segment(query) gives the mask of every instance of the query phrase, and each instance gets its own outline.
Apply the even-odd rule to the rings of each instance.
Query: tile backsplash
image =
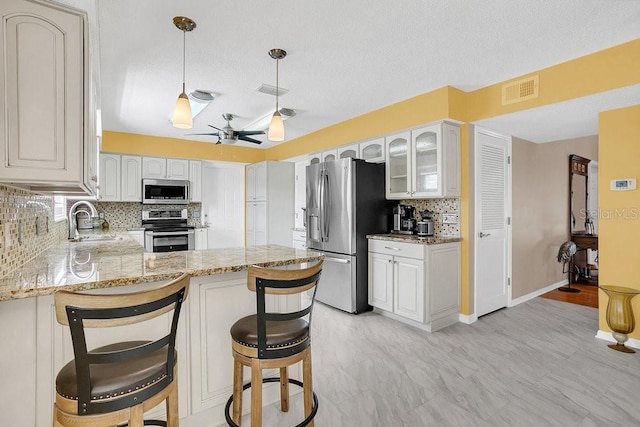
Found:
[[[54,222],[53,196],[32,193],[24,190],[0,185],[0,277],[14,270],[44,250],[67,237],[67,221]]]
[[[428,210],[434,213],[433,217],[434,223],[434,236],[448,237],[451,236],[460,237],[459,210],[459,198],[447,198],[445,199],[419,199],[401,200],[402,204],[415,207],[415,220],[421,220],[420,211]],[[443,213],[454,214],[457,220],[455,224],[443,224]]]
[[[155,209],[182,209],[187,208],[188,212],[188,225],[198,227],[201,225],[201,218],[193,218],[193,212],[201,213],[201,203],[191,203],[187,205],[143,205],[139,202],[95,202],[94,204],[97,210],[105,213],[105,218],[109,223],[110,229],[133,229],[141,227],[141,218],[142,210]]]

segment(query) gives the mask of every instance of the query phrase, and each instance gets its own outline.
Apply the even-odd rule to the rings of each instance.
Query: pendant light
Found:
[[[276,60],[276,109],[272,117],[268,132],[268,139],[271,141],[284,141],[284,129],[283,120],[279,110],[278,98],[279,96],[279,60],[284,58],[287,54],[284,50],[276,48],[269,51],[269,55]]]
[[[193,125],[193,118],[190,105],[189,100],[185,91],[185,74],[186,52],[186,32],[191,31],[196,27],[196,23],[190,18],[179,16],[173,18],[173,22],[176,27],[183,32],[183,68],[182,91],[177,100],[174,111],[172,122],[174,127],[182,129],[191,129]]]

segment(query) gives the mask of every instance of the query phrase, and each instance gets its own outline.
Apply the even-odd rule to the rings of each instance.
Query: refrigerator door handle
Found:
[[[322,168],[318,177],[318,207],[319,215],[318,213],[319,239],[320,242],[324,242],[324,181],[324,171]]]
[[[329,238],[330,222],[330,210],[331,198],[329,190],[329,177],[326,171],[323,171],[323,194],[322,207],[323,205],[322,213],[323,217],[322,222],[322,232],[323,242],[327,242]]]

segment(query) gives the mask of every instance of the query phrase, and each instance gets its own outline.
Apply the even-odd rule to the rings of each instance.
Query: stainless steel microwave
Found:
[[[142,179],[142,204],[189,204],[189,180],[154,179]]]

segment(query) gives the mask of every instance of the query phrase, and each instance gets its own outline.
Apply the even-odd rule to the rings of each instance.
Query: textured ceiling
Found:
[[[186,136],[188,132],[208,132],[208,124],[223,126],[222,112],[237,115],[231,125],[240,130],[254,119],[274,111],[275,98],[255,91],[262,84],[275,85],[275,61],[267,55],[270,48],[281,47],[289,53],[280,63],[280,85],[290,91],[280,98],[280,106],[295,109],[298,115],[284,123],[288,140],[446,85],[473,90],[625,42],[640,37],[640,1],[632,0],[407,0],[403,1],[335,0],[311,1],[293,0],[251,1],[223,0],[98,0],[103,128],[107,130],[216,142],[214,137]],[[197,22],[197,28],[186,36],[186,89],[212,91],[217,98],[196,118],[192,131],[177,130],[168,122],[182,83],[182,33],[172,25],[173,16],[188,16]],[[527,139],[526,117],[488,121],[497,130]],[[537,117],[561,123],[563,108],[546,113],[540,108]],[[535,137],[562,139],[585,124],[580,123],[572,130],[565,126],[562,138],[547,135]],[[583,104],[578,100],[572,102],[570,112],[579,114]],[[261,136],[263,149],[274,145]],[[583,108],[598,108],[595,98]],[[630,95],[640,104],[637,90]],[[607,99],[608,106],[617,100]]]

